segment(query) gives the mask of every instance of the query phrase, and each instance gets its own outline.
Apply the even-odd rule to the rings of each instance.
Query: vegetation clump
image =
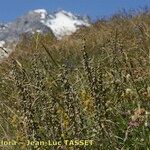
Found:
[[[0,139],[7,140],[13,140],[23,144],[6,145],[1,144],[2,150],[23,150],[27,149],[50,150],[60,149],[69,150],[123,150],[129,149],[142,150],[148,150],[150,147],[150,58],[150,15],[149,11],[144,11],[136,15],[122,14],[115,15],[108,20],[99,20],[88,27],[82,28],[72,35],[63,39],[59,42],[51,35],[41,35],[37,33],[30,38],[22,37],[15,50],[7,60],[0,64]],[[93,144],[89,146],[83,145],[55,145],[51,146],[45,145],[28,145],[24,142],[29,140],[32,141],[46,141],[50,140],[54,141],[75,140],[94,140]],[[78,141],[79,143],[84,141]]]

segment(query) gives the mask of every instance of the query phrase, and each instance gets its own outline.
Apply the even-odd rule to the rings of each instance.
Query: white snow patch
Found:
[[[5,41],[0,41],[0,60],[6,57],[8,57],[8,50],[4,47],[5,43]]]
[[[6,58],[9,57],[10,53],[14,50],[7,46],[6,46],[6,42],[5,41],[0,41],[0,63],[2,60]],[[11,46],[11,47],[13,47]]]
[[[37,33],[42,33],[42,31],[40,30],[36,30]]]
[[[8,27],[7,24],[0,24],[0,30],[4,30]]]
[[[59,39],[61,39],[63,36],[70,35],[78,29],[79,29],[79,26],[88,26],[90,25],[88,21],[89,20],[86,20],[80,19],[72,14],[72,13],[64,11],[62,11],[55,13],[54,16],[55,17],[49,16],[51,19],[47,20],[42,20],[41,22],[50,28],[51,28],[55,36]]]
[[[5,30],[7,28],[3,26],[4,27],[0,27],[0,30]]]
[[[5,45],[5,41],[0,41],[0,47],[3,47]]]
[[[38,9],[33,11],[36,13],[39,13],[41,15],[41,19],[45,19],[47,14],[48,14],[46,10],[44,9]]]

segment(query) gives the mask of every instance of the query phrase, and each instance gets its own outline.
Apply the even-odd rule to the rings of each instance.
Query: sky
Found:
[[[45,9],[51,12],[58,10],[63,10],[61,9],[80,15],[87,15],[91,17],[91,19],[96,19],[110,16],[116,12],[123,9],[128,10],[134,9],[132,10],[140,9],[146,6],[150,7],[150,0],[0,0],[0,22],[7,22],[11,21],[20,16],[24,14],[30,10],[37,9]]]

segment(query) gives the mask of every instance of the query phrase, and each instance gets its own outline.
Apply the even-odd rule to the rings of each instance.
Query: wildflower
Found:
[[[130,79],[131,75],[129,74],[127,74],[126,77],[127,83]]]
[[[148,122],[145,122],[144,125],[146,127],[148,127]]]
[[[149,126],[148,121],[148,115],[150,115],[150,114],[147,110],[145,113],[145,124],[144,122],[145,127],[148,127]]]
[[[133,94],[133,90],[129,88],[127,88],[125,92],[127,96],[128,95],[132,95]]]
[[[132,114],[131,119],[129,122],[129,126],[132,127],[137,127],[142,124],[144,123],[144,119],[145,109],[141,108],[137,108],[139,109],[135,109],[133,112],[133,116]]]
[[[128,125],[131,127],[138,127],[140,125],[138,121],[130,121]]]

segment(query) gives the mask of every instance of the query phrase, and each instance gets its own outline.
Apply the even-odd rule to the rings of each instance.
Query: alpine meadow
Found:
[[[150,150],[150,10],[144,10],[136,13],[119,12],[107,19],[100,19],[93,23],[89,26],[80,28],[74,33],[59,40],[50,32],[43,34],[37,32],[32,35],[22,34],[13,52],[0,63],[0,144],[0,149],[3,150]],[[47,141],[52,142],[51,145]]]

